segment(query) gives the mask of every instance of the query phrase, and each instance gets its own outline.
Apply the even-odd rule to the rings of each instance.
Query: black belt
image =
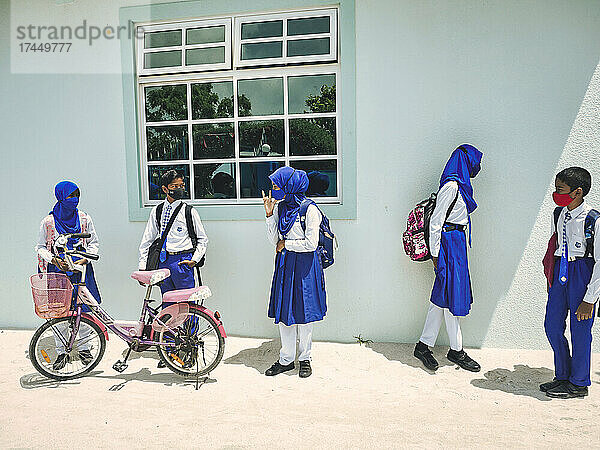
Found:
[[[443,231],[456,231],[454,230],[464,231],[468,228],[467,227],[466,225],[455,224],[449,223],[445,223],[443,226]]]
[[[569,258],[568,256],[568,261],[571,262],[575,260],[594,260],[593,257],[582,257],[578,256],[576,257],[570,256]],[[561,260],[561,256],[557,256],[555,255],[554,257],[556,262],[558,262]]]
[[[194,249],[189,249],[191,250],[186,250],[175,252],[171,252],[167,251],[167,254],[170,255],[174,256],[175,255],[179,255],[187,253],[193,253],[194,251]]]

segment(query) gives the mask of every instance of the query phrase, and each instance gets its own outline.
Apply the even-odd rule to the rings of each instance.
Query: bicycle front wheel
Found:
[[[160,332],[157,339],[158,343],[157,348],[159,356],[168,368],[178,374],[185,376],[200,376],[211,372],[220,362],[223,357],[225,342],[219,331],[215,320],[206,313],[192,306],[190,308],[184,323],[172,331],[166,330]]]
[[[75,337],[72,348],[68,352],[68,344],[72,337],[76,319],[74,316],[48,320],[33,335],[29,348],[29,357],[35,369],[44,376],[58,380],[66,380],[81,377],[93,370],[99,363],[104,353],[106,345],[105,335],[96,323],[85,317],[81,317],[78,333]]]

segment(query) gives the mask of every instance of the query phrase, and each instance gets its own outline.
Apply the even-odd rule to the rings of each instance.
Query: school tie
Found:
[[[170,204],[166,206],[165,212],[161,226],[161,238],[165,230],[170,219],[171,210],[171,206]],[[167,258],[166,245],[166,239],[165,239],[162,247],[161,250],[159,258],[161,262],[165,262]]]
[[[560,284],[565,285],[567,281],[568,277],[568,245],[566,229],[567,222],[571,219],[571,214],[567,211],[564,218],[562,236],[562,250],[559,271],[559,280]]]

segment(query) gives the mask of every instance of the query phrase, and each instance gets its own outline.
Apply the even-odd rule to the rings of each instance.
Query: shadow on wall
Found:
[[[503,368],[499,368],[489,371],[484,374],[485,379],[476,379],[471,381],[471,384],[476,387],[489,390],[496,390],[515,395],[522,396],[528,396],[543,401],[547,401],[552,400],[539,390],[539,384],[552,380],[554,376],[554,372],[550,369],[543,367],[540,368],[530,367],[526,365],[515,365],[513,371]]]

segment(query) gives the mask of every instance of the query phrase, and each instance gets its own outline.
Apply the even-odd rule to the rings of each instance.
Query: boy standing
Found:
[[[557,232],[558,247],[555,253],[556,261],[554,268],[553,281],[549,289],[544,328],[554,353],[555,373],[555,380],[540,385],[540,390],[553,398],[570,398],[585,397],[588,393],[588,387],[591,383],[590,378],[591,346],[595,304],[600,294],[600,254],[599,238],[594,239],[600,232],[600,213],[590,208],[583,199],[591,189],[591,174],[581,167],[572,167],[563,170],[556,175],[555,184],[556,190],[553,194],[554,201],[561,209],[556,210],[557,220],[553,218],[552,229]],[[567,313],[570,314],[570,323],[572,354],[565,334]]]

